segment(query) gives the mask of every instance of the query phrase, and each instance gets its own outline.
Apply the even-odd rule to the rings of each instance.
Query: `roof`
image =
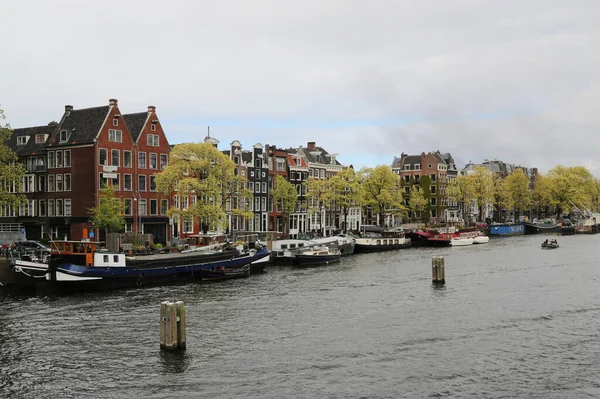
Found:
[[[65,112],[59,126],[50,140],[49,146],[54,146],[74,144],[84,144],[93,143],[99,132],[110,110],[110,106],[105,106],[76,110]],[[68,143],[59,143],[58,133],[63,130],[69,131],[70,135]]]
[[[285,150],[288,152],[300,153],[304,155],[307,161],[311,163],[318,163],[330,165],[330,164],[337,165],[341,166],[341,163],[337,159],[332,163],[328,152],[322,147],[317,147],[313,150],[309,150],[308,148],[302,147],[297,148]]]
[[[57,127],[58,126],[54,124],[50,125],[14,129],[11,137],[5,144],[10,148],[19,156],[23,156],[44,153],[47,143]],[[30,137],[27,143],[23,145],[17,145],[17,137],[21,136],[30,136]],[[42,143],[36,143],[35,136],[39,134],[42,135],[48,135],[48,138]]]
[[[287,159],[288,167],[296,167],[296,168],[300,167],[307,168],[308,166],[304,158],[302,157],[297,157],[292,154],[287,154]],[[301,162],[299,166],[296,162],[296,159],[300,159]]]
[[[420,165],[422,160],[421,155],[408,155],[405,157],[404,164],[404,165],[409,164],[411,165],[418,164]]]
[[[148,118],[148,112],[141,112],[139,113],[135,113],[127,114],[123,115],[123,119],[131,135],[134,142],[138,142],[137,141],[142,132],[142,130]]]

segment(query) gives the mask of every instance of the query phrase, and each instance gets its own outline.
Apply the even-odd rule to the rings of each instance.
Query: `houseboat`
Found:
[[[490,235],[501,236],[506,236],[523,235],[525,232],[525,226],[523,222],[516,223],[510,222],[505,223],[492,223],[490,226]]]
[[[356,238],[355,249],[355,253],[363,253],[387,251],[407,248],[411,246],[411,240],[405,236],[403,231],[394,230],[392,231],[368,232],[363,233],[360,237]]]
[[[80,241],[56,241],[52,243],[50,261],[46,266],[45,278],[52,288],[80,290],[125,287],[138,287],[148,285],[161,285],[177,282],[223,279],[248,276],[252,262],[258,263],[269,256],[270,252],[267,248],[260,245],[242,252],[234,248],[207,248],[171,253],[132,257],[127,256],[123,253],[108,252],[102,249],[102,242]],[[39,276],[45,264],[30,262],[15,262],[15,274],[21,273],[24,278],[18,280],[23,284],[35,284],[40,281],[31,272],[35,272]]]
[[[338,249],[324,246],[317,246],[303,252],[294,254],[292,258],[292,266],[302,267],[322,265],[328,265],[328,264],[340,262],[342,254]]]

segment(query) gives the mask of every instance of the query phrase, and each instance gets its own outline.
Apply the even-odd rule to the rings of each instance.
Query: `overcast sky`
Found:
[[[122,113],[145,111],[148,105],[155,105],[170,142],[201,141],[210,125],[211,135],[220,140],[222,150],[237,138],[246,149],[257,143],[294,147],[314,141],[331,153],[338,153],[340,162],[357,167],[390,164],[395,156],[438,150],[452,153],[460,167],[470,160],[477,163],[494,158],[546,171],[558,164],[587,166],[596,175],[600,175],[600,0],[417,0],[327,0],[111,1],[17,1],[5,2],[1,8],[0,104],[13,128],[46,124],[61,117],[67,103],[78,109],[108,104],[108,98],[117,98]]]

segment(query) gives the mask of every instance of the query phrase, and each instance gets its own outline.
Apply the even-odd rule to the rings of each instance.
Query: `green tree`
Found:
[[[344,229],[347,229],[347,218],[350,208],[357,206],[359,199],[359,182],[353,168],[347,168],[334,175],[329,181],[328,192],[326,195],[330,204],[341,212],[343,216],[343,221]]]
[[[471,202],[476,199],[475,191],[470,176],[459,175],[449,183],[446,189],[446,194],[448,198],[457,202],[460,206],[463,217],[466,220],[470,218],[470,210]]]
[[[494,220],[498,222],[503,222],[504,218],[502,217],[504,209],[513,209],[513,200],[507,185],[504,179],[499,176],[495,174],[493,178],[494,188],[494,192],[493,203],[495,211],[494,212]]]
[[[12,149],[6,144],[11,138],[13,132],[8,124],[4,125],[0,124],[0,206],[8,206],[18,211],[21,204],[26,198],[22,193],[23,190],[21,182],[25,174],[25,169],[23,165],[18,162],[18,157]],[[6,118],[3,110],[0,108],[0,122],[4,120]],[[15,189],[12,189],[13,185]]]
[[[283,218],[285,222],[285,231],[289,233],[289,216],[295,209],[298,199],[298,195],[294,185],[281,176],[276,176],[274,188],[271,191],[271,195],[276,206],[277,206],[277,210],[283,214]]]
[[[555,208],[556,203],[552,195],[550,187],[552,183],[550,179],[542,174],[538,174],[535,179],[533,188],[532,193],[532,203],[536,210],[538,215],[540,216],[542,209],[546,215],[550,214],[550,210]]]
[[[403,199],[399,176],[393,173],[390,167],[386,165],[381,165],[374,168],[363,168],[359,171],[360,187],[360,200],[362,205],[371,207],[372,211],[379,215],[379,224],[383,226],[386,216],[393,215],[404,215],[406,212],[406,208],[403,204]]]
[[[529,178],[527,177],[522,169],[516,169],[515,171],[505,178],[505,184],[512,200],[513,209],[516,211],[515,219],[517,220],[520,215],[520,211],[523,210],[529,209],[532,204],[532,199],[531,192],[529,188]]]
[[[592,174],[584,166],[567,167],[559,165],[549,171],[547,176],[550,181],[549,189],[552,197],[556,203],[557,211],[557,217],[561,216],[562,212],[570,212],[574,206],[581,208],[591,208],[594,189],[594,179]]]
[[[100,193],[100,197],[97,206],[89,209],[90,218],[90,222],[107,233],[112,233],[121,231],[125,223],[125,220],[123,216],[124,208],[124,201],[120,198],[116,197],[113,187],[108,185],[104,184]]]
[[[427,223],[428,221],[428,215],[424,214],[429,202],[425,197],[424,192],[425,191],[414,185],[411,188],[409,202],[410,208],[422,222]]]
[[[319,231],[322,231],[322,217],[323,219],[322,208],[328,205],[328,197],[329,187],[328,182],[324,179],[319,179],[311,177],[306,180],[307,193],[306,195],[309,200],[309,207],[308,212],[310,215],[317,214],[319,215]]]
[[[491,171],[484,167],[478,166],[474,168],[474,172],[469,176],[472,187],[473,188],[474,198],[477,202],[478,210],[478,218],[481,223],[483,220],[483,210],[486,205],[493,202],[494,190],[493,175]]]
[[[235,164],[229,158],[210,143],[187,143],[177,145],[171,151],[169,164],[163,171],[156,175],[156,182],[157,190],[167,195],[173,193],[181,197],[192,195],[196,196],[196,202],[191,204],[185,209],[174,206],[167,211],[170,217],[192,220],[197,217],[202,225],[210,229],[227,228],[227,214],[249,217],[253,214],[249,208],[249,199],[252,195],[246,186],[246,179],[235,172]],[[227,212],[227,203],[231,204],[231,210]]]

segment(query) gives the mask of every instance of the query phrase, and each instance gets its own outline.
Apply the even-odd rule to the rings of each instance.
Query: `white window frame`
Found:
[[[111,149],[111,160],[110,165],[113,166],[120,167],[120,157],[121,153],[119,149]],[[114,155],[116,151],[117,155],[117,158],[116,156],[117,163],[115,166],[114,159]]]
[[[71,150],[64,150],[63,154],[64,158],[63,165],[65,167],[71,167]],[[67,156],[68,153],[68,158]],[[67,161],[68,159],[68,163]]]
[[[133,184],[132,175],[133,174],[124,174],[123,177],[123,190],[126,191],[132,191]],[[131,187],[127,188],[125,182],[126,184],[126,177],[129,176],[130,178],[130,186]]]
[[[133,159],[132,157],[133,155],[132,151],[126,150],[124,150],[123,153],[123,167],[130,168],[132,167]],[[125,154],[129,153],[129,165],[125,162],[126,160]]]
[[[108,136],[109,142],[116,142],[121,143],[122,141],[122,130],[110,129],[109,128],[109,132]]]
[[[71,216],[72,212],[72,206],[71,199],[69,198],[65,199],[64,200],[64,216]],[[68,213],[67,211],[68,208]]]

